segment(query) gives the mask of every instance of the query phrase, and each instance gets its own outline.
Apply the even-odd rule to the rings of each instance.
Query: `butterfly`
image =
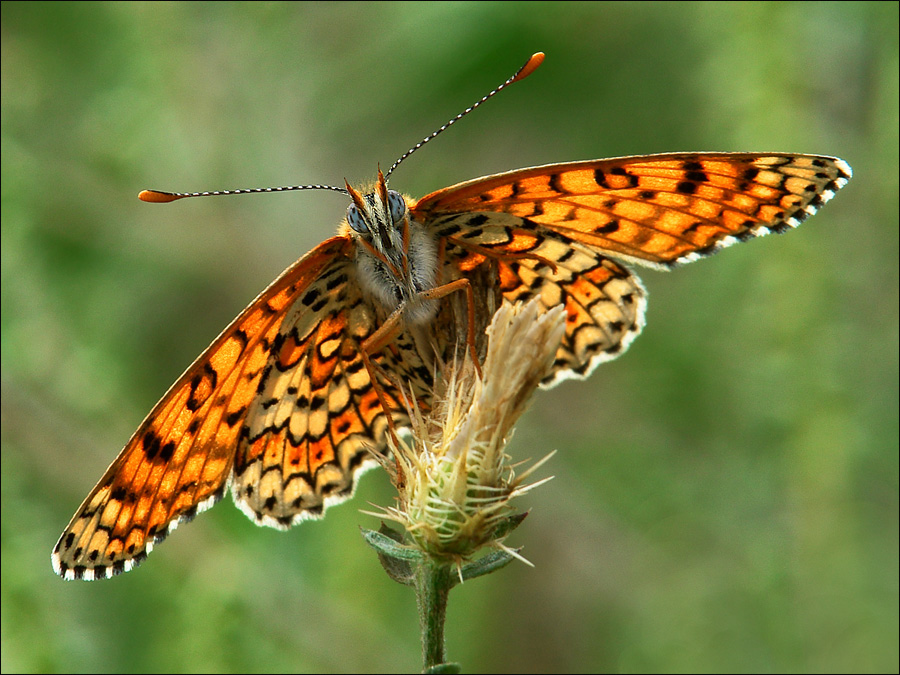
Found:
[[[848,163],[833,157],[775,153],[676,153],[564,163],[521,169],[467,181],[414,200],[388,188],[387,178],[403,159],[504,87],[532,73],[544,57],[537,53],[510,79],[407,152],[368,189],[303,186],[270,190],[325,188],[347,193],[351,202],[338,232],[291,265],[214,340],[154,407],[72,518],[52,552],[53,569],[65,579],[104,579],[133,568],[180,523],[211,507],[230,487],[235,503],[257,524],[285,529],[351,496],[358,476],[386,453],[386,435],[407,424],[406,406],[411,399],[428,409],[439,367],[466,345],[477,348],[478,337],[497,304],[539,298],[544,308],[565,305],[566,333],[544,385],[588,376],[599,364],[621,355],[643,328],[646,293],[631,264],[667,269],[702,258],[739,241],[796,227],[845,185],[852,174]],[[209,193],[168,193],[142,192],[146,201],[166,201]]]

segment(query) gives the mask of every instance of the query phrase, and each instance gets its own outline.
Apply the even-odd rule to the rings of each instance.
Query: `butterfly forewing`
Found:
[[[133,567],[181,521],[191,518],[221,497],[230,478],[239,442],[243,448],[274,430],[259,419],[260,388],[275,386],[276,378],[270,374],[289,356],[286,335],[293,335],[291,326],[285,326],[285,317],[302,326],[319,326],[330,308],[321,281],[331,267],[344,267],[352,248],[347,237],[333,237],[306,255],[263,292],[206,350],[154,408],[74,516],[53,551],[54,570],[66,578],[104,578]],[[314,474],[326,463],[335,483],[340,483],[342,494],[352,487],[352,476],[360,449],[344,436],[327,451],[319,446],[320,459],[304,459],[305,470]],[[357,407],[344,417],[365,429],[367,438],[381,409],[364,413]],[[312,481],[312,493],[303,506],[329,498],[328,485]],[[317,413],[292,400],[290,413],[294,418],[314,417]],[[311,449],[300,434],[290,440],[298,440],[291,461]],[[366,398],[370,389],[367,379],[356,378],[358,398]],[[245,469],[248,452],[237,456]],[[353,420],[356,413],[365,421]]]
[[[850,179],[850,167],[840,159],[810,155],[710,153],[639,156],[550,165],[519,170],[465,182],[430,194],[419,201],[414,210],[418,217],[427,220],[450,214],[506,213],[538,225],[622,259],[664,268],[696,259],[737,241],[794,227],[828,200]]]

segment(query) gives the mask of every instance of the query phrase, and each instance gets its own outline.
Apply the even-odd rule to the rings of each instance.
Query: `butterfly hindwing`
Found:
[[[434,222],[436,230],[448,239],[448,255],[460,269],[468,273],[490,260],[496,261],[499,290],[507,301],[514,303],[538,297],[546,310],[561,304],[566,308],[566,330],[552,369],[543,382],[543,386],[551,386],[570,377],[585,378],[601,362],[613,359],[623,352],[643,328],[646,294],[639,279],[626,268],[592,248],[569,240],[554,231],[508,214],[496,213],[484,218],[463,214],[441,217]]]
[[[328,505],[344,500],[352,494],[357,476],[375,461],[374,452],[384,453],[387,420],[362,358],[361,345],[379,326],[373,307],[362,297],[352,259],[331,267],[316,283],[328,292],[316,298],[317,310],[314,314],[296,309],[297,316],[286,321],[273,349],[237,449],[232,496],[241,509],[257,523],[284,529],[306,518],[320,516]],[[393,410],[403,408],[393,380],[380,380],[383,395]],[[404,425],[405,418],[395,412],[395,425]],[[373,355],[373,363],[382,363],[385,355]]]

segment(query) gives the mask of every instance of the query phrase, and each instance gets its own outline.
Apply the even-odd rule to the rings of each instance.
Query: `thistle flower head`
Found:
[[[561,306],[541,314],[538,300],[523,304],[502,304],[487,330],[488,346],[481,377],[469,356],[446,368],[438,401],[426,417],[416,410],[409,410],[413,421],[412,441],[392,442],[400,495],[398,505],[381,514],[404,525],[417,547],[433,559],[462,562],[486,544],[501,547],[512,512],[510,500],[537,485],[523,483],[538,465],[517,476],[505,450],[515,422],[526,408],[528,400],[550,368],[565,330],[565,315]]]

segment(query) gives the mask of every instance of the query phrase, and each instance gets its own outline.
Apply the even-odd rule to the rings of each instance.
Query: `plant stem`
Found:
[[[421,631],[422,631],[424,670],[445,663],[444,629],[449,591],[452,585],[451,576],[453,569],[451,565],[442,564],[426,556],[417,565],[415,579]]]

